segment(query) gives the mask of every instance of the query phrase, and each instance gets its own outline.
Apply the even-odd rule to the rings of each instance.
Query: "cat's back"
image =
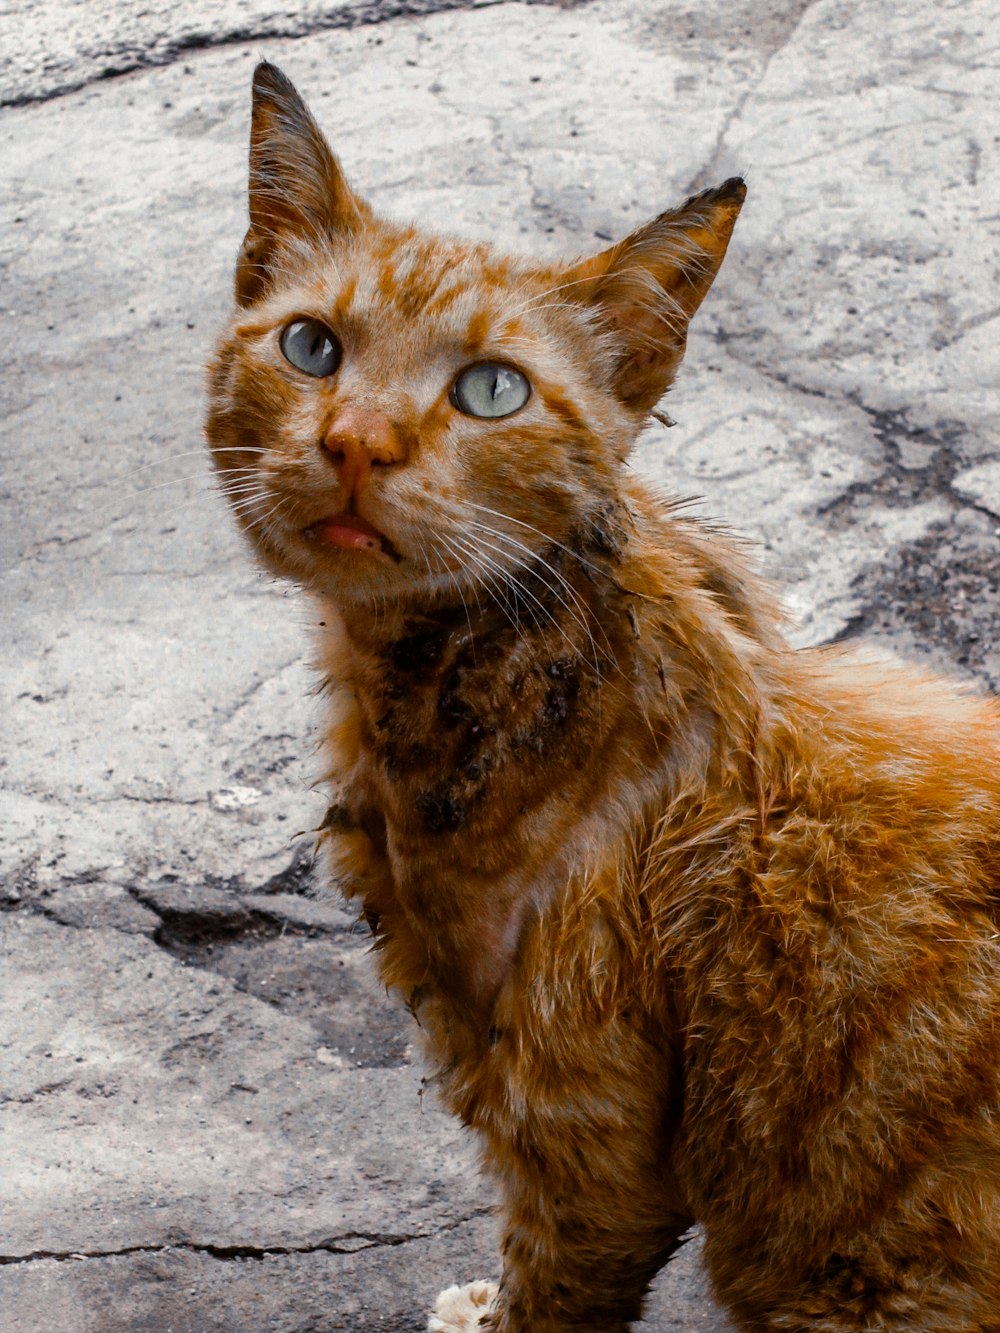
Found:
[[[857,857],[859,875],[867,866],[881,884],[922,882],[955,907],[979,902],[996,917],[1000,903],[1000,700],[976,695],[962,685],[868,653],[825,649],[795,655],[783,759],[797,798],[821,819],[825,815]]]
[[[863,741],[868,736],[888,757],[900,749],[937,757],[948,768],[974,753],[996,760],[1000,757],[1000,699],[977,692],[973,686],[921,669],[874,648],[866,646],[805,649],[792,655],[791,687],[819,708],[834,711],[845,733]],[[985,769],[981,775],[1000,789],[1000,772]]]
[[[976,953],[999,1009],[1000,1003],[1000,702],[890,660],[863,653],[824,649],[790,654],[763,709],[743,790],[720,897],[728,905],[731,926],[751,940],[763,934],[780,943],[779,955],[817,967],[817,984],[842,977],[845,985],[885,984],[896,962],[904,970],[934,962],[945,971],[958,955]],[[917,986],[916,974],[899,985]]]
[[[682,1136],[687,1188],[709,1232],[708,1262],[718,1282],[755,1313],[755,1300],[729,1259],[768,1235],[775,1254],[800,1252],[804,1235],[837,1252],[847,1274],[865,1274],[873,1255],[923,1256],[953,1273],[957,1291],[977,1292],[976,1319],[1000,1299],[1000,715],[996,702],[901,667],[836,650],[795,654],[770,720],[758,785],[713,889],[689,900],[683,915],[687,1130]],[[900,1300],[918,1297],[917,1264],[909,1277],[900,1269]],[[823,1284],[835,1292],[844,1275],[823,1270]]]

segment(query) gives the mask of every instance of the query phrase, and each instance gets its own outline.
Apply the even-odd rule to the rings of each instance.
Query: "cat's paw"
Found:
[[[476,1281],[460,1287],[456,1285],[448,1288],[439,1295],[428,1323],[428,1333],[476,1333],[482,1326],[480,1320],[489,1314],[494,1305],[498,1290],[496,1283],[484,1281]]]

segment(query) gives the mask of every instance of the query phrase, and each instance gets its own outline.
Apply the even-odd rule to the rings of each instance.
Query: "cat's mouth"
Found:
[[[398,562],[401,558],[387,536],[358,514],[346,512],[323,517],[311,523],[304,531],[304,535],[311,540],[349,550],[369,552],[384,555]]]

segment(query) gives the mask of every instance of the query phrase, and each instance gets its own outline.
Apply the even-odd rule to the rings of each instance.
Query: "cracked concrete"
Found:
[[[165,1245],[144,1245],[128,1246],[115,1250],[95,1250],[60,1253],[41,1250],[18,1256],[0,1255],[0,1265],[14,1265],[45,1260],[57,1261],[116,1258],[138,1254],[159,1254],[181,1252],[209,1256],[220,1260],[243,1259],[263,1259],[274,1256],[309,1255],[320,1253],[338,1254],[354,1254],[361,1250],[386,1247],[391,1248],[430,1238],[427,1233],[403,1234],[368,1232],[347,1232],[322,1241],[300,1246],[277,1245],[272,1246],[230,1245],[190,1242]],[[440,1226],[429,1235],[434,1236],[450,1232],[476,1219],[490,1215],[490,1210],[484,1208]]]
[[[210,15],[189,0],[180,3],[148,2],[140,8],[124,5],[97,6],[79,1],[68,6],[61,0],[32,0],[29,14],[0,10],[0,105],[23,105],[75,91],[89,83],[125,74],[137,69],[171,63],[201,49],[279,38],[300,38],[331,29],[351,29],[405,18],[424,17],[452,9],[479,8],[498,3],[553,4],[568,9],[589,0],[339,0],[301,0],[294,11],[278,8],[266,0],[215,3]]]
[[[410,1020],[378,988],[357,923],[312,876],[309,833],[324,815],[305,605],[252,569],[212,488],[200,438],[203,361],[222,313],[243,221],[249,73],[261,54],[279,61],[303,88],[357,184],[384,210],[552,254],[594,249],[698,187],[744,170],[751,190],[724,272],[692,331],[687,364],[668,406],[679,425],[647,432],[636,464],[757,541],[763,564],[783,585],[796,641],[865,638],[996,690],[1000,679],[1000,440],[995,344],[998,301],[998,18],[973,0],[933,8],[906,0],[517,3],[303,3],[291,14],[265,4],[101,6],[38,0],[0,15],[0,152],[5,476],[2,810],[0,1116],[3,1138],[0,1326],[17,1330],[417,1330],[437,1288],[496,1272],[495,1232],[471,1142],[437,1107],[412,1058]],[[726,1330],[706,1291],[693,1241],[659,1279],[646,1328]]]

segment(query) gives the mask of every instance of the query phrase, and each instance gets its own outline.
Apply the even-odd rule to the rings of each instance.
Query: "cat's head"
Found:
[[[589,540],[608,542],[608,524],[617,522],[621,473],[632,442],[671,381],[683,354],[688,323],[718,271],[746,191],[736,178],[660,216],[600,254],[569,264],[536,263],[378,218],[350,186],[315,122],[286,76],[267,63],[254,76],[249,189],[250,223],[236,269],[236,311],[212,364],[208,434],[219,476],[239,521],[268,567],[344,604],[389,599],[431,603],[496,587],[550,549],[566,547],[584,554]]]

